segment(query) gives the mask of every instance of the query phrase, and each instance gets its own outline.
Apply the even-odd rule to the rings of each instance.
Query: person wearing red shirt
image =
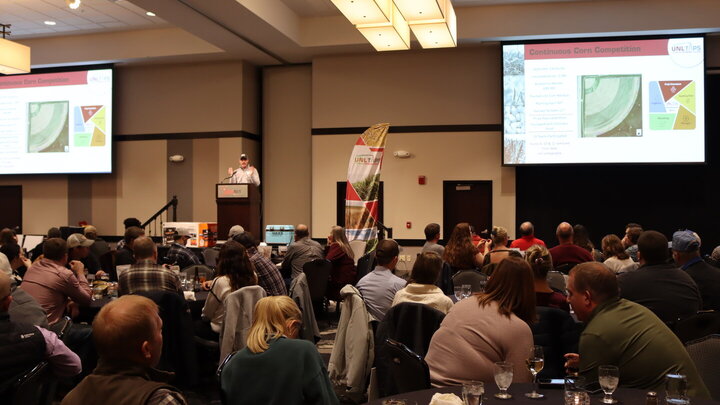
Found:
[[[517,248],[523,251],[527,250],[530,246],[537,245],[546,246],[544,241],[534,237],[534,225],[528,221],[521,224],[519,228],[519,232],[521,237],[515,240],[511,243],[510,248]]]

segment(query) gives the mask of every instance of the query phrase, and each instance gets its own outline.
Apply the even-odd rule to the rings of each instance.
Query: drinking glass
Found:
[[[465,405],[482,405],[482,397],[484,393],[484,383],[479,381],[471,381],[469,382],[463,383],[462,390],[462,395],[463,401]]]
[[[665,379],[666,403],[670,405],[688,405],[690,401],[687,395],[687,379],[685,375],[679,374],[666,374]]]
[[[581,390],[572,390],[570,391],[566,391],[564,397],[564,401],[565,405],[590,405],[590,398],[588,392]]]
[[[513,397],[507,391],[512,382],[513,378],[513,367],[512,363],[506,362],[494,362],[494,377],[496,384],[501,392],[495,394],[494,396],[499,399],[509,399]]]
[[[617,366],[609,365],[601,365],[598,369],[598,375],[599,383],[605,395],[601,403],[610,404],[618,403],[612,396],[618,385],[619,381],[619,370]]]
[[[544,357],[543,350],[542,346],[534,345],[536,346],[532,346],[529,357],[526,361],[528,368],[533,376],[533,392],[524,394],[527,398],[536,399],[544,398],[544,395],[538,392],[539,387],[537,385],[537,374],[543,369],[544,365]]]
[[[471,296],[472,292],[472,286],[469,284],[464,284],[461,287],[462,298],[467,298]]]
[[[462,286],[454,286],[454,295],[457,301],[458,301],[462,300],[463,296],[462,291]]]

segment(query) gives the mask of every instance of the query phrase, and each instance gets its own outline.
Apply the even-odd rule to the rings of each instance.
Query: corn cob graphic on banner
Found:
[[[383,123],[371,126],[358,139],[353,149],[349,163],[346,190],[345,226],[348,240],[363,240],[368,242],[366,251],[371,251],[377,245],[377,236],[378,204],[381,170],[389,124]]]

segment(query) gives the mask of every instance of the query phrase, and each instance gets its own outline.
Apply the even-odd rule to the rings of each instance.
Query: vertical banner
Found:
[[[365,251],[371,251],[377,244],[377,231],[376,222],[378,218],[378,202],[380,182],[380,175],[389,123],[382,123],[371,126],[359,137],[353,149],[349,163],[346,190],[345,228],[348,240],[360,240],[369,241]]]

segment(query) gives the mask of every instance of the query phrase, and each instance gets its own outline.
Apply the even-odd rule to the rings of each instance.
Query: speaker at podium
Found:
[[[238,224],[242,226],[245,230],[250,232],[257,238],[261,238],[261,198],[258,187],[252,184],[246,183],[216,183],[216,190],[217,217],[218,229],[218,239],[226,239],[229,231],[232,226]]]

